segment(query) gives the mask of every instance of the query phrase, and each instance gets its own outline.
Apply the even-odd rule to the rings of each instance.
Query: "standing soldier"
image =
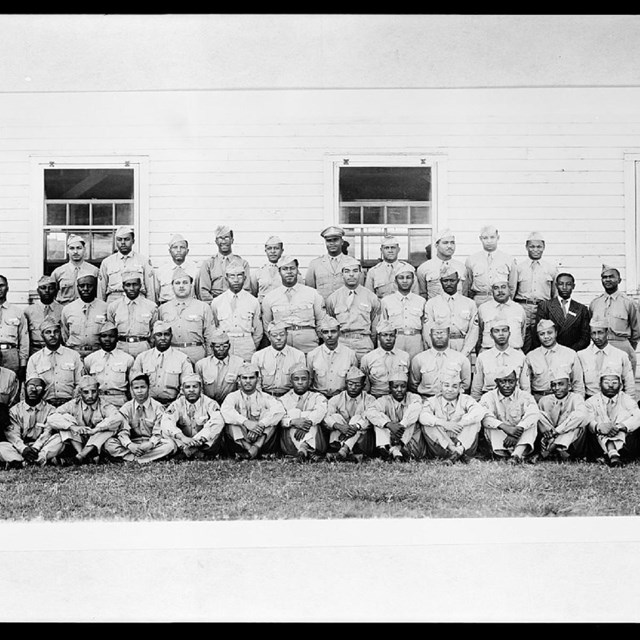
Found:
[[[172,347],[187,354],[193,366],[199,360],[209,355],[211,333],[214,329],[214,319],[212,310],[209,304],[193,297],[193,280],[187,272],[177,269],[173,276],[173,286],[175,298],[161,305],[158,310],[158,318],[171,326],[172,332]]]
[[[124,295],[122,283],[122,273],[133,271],[140,273],[142,285],[141,294],[155,303],[157,298],[155,275],[151,264],[148,258],[132,249],[135,242],[135,234],[133,228],[129,226],[121,226],[116,230],[115,237],[117,251],[102,260],[99,271],[98,284],[98,297],[107,302],[111,302]]]
[[[61,327],[59,322],[52,318],[47,318],[42,323],[40,329],[44,347],[32,355],[27,362],[27,378],[38,377],[45,381],[45,390],[43,399],[56,407],[66,402],[72,398],[80,378],[85,373],[81,357],[76,351],[62,345]]]
[[[118,348],[118,330],[112,322],[106,321],[99,330],[98,340],[101,348],[85,357],[84,366],[87,373],[95,378],[99,384],[99,392],[103,399],[119,408],[123,406],[128,400],[129,374],[135,358],[128,353]]]
[[[555,296],[555,280],[557,273],[557,266],[549,261],[542,258],[545,248],[545,242],[541,234],[533,231],[528,237],[525,244],[528,255],[526,260],[518,261],[516,266],[517,276],[517,286],[514,298],[525,310],[527,321],[523,350],[525,354],[537,345],[533,336],[536,332],[536,317],[538,305],[541,301],[548,301]]]
[[[30,350],[28,325],[24,313],[21,308],[7,301],[7,295],[9,290],[8,279],[0,274],[0,365],[13,371],[20,381],[24,382],[27,362]]]
[[[346,256],[342,268],[342,278],[344,285],[331,293],[326,300],[326,306],[327,314],[335,318],[339,324],[341,342],[355,351],[359,362],[362,356],[373,349],[376,339],[376,328],[380,313],[381,303],[377,296],[368,289],[361,285],[362,273],[360,262],[354,258]]]
[[[317,327],[326,314],[325,304],[321,295],[313,288],[298,282],[298,259],[285,255],[280,258],[278,264],[282,285],[267,294],[262,303],[262,314],[263,326],[265,330],[272,321],[283,322],[287,325],[287,343],[306,353],[318,346],[319,342]]]
[[[480,231],[480,240],[484,249],[473,254],[466,259],[465,264],[467,275],[468,296],[473,299],[478,307],[483,303],[491,299],[491,284],[497,277],[508,282],[509,294],[513,298],[517,285],[517,276],[516,263],[513,257],[497,248],[500,237],[497,228],[492,225],[486,225]]]
[[[474,302],[459,292],[459,273],[445,266],[440,280],[442,289],[441,293],[429,298],[425,305],[425,347],[431,347],[430,332],[431,327],[437,324],[446,323],[450,325],[450,331],[449,346],[467,357],[476,350],[479,334],[479,327],[477,321],[478,308]]]
[[[225,291],[211,301],[213,320],[216,326],[225,331],[231,341],[231,353],[242,357],[245,361],[249,361],[260,345],[263,335],[263,329],[260,303],[244,286],[246,276],[243,265],[238,261],[226,265],[225,276],[228,286]]]
[[[65,345],[79,353],[82,359],[87,355],[99,349],[98,336],[101,327],[107,319],[107,303],[96,297],[97,291],[97,278],[92,275],[80,275],[77,284],[79,298],[64,307],[61,314],[61,322],[62,338]]]
[[[305,274],[305,284],[317,290],[326,302],[329,296],[344,285],[342,271],[344,266],[351,258],[343,253],[344,235],[344,230],[337,226],[329,226],[322,231],[320,235],[324,238],[326,247],[327,253],[311,260]],[[363,284],[364,278],[360,272],[358,284]]]
[[[245,274],[244,289],[250,290],[250,267],[248,262],[240,256],[232,252],[232,247],[234,240],[234,235],[232,229],[224,224],[215,229],[215,242],[218,248],[218,253],[204,261],[200,267],[196,296],[202,301],[209,302],[229,287],[225,275],[226,266],[232,261],[239,260],[244,268]]]
[[[365,286],[376,294],[380,298],[397,291],[396,274],[401,267],[410,264],[404,261],[398,259],[400,248],[397,238],[390,236],[383,236],[381,243],[381,260],[368,270],[365,282]],[[418,284],[415,278],[412,287],[412,291],[417,294],[418,292]],[[414,272],[416,270],[409,265]]]
[[[57,288],[57,284],[54,278],[45,275],[39,279],[37,288],[38,300],[36,300],[25,308],[24,313],[27,323],[29,335],[30,355],[31,355],[44,346],[40,332],[40,326],[45,318],[51,317],[59,321],[61,316],[63,305],[56,301]]]
[[[194,282],[197,291],[197,279],[199,272],[199,265],[193,260],[188,257],[189,249],[188,241],[181,234],[175,234],[170,237],[168,248],[170,257],[160,264],[155,271],[158,294],[158,305],[173,299],[175,296],[172,285],[173,276],[176,269],[180,268],[191,276]]]
[[[417,268],[416,273],[420,295],[427,300],[442,293],[441,279],[445,272],[454,272],[458,274],[459,291],[464,295],[466,291],[466,269],[464,263],[453,258],[456,248],[455,236],[449,228],[437,234],[435,243],[436,256],[424,262]]]
[[[241,357],[230,354],[231,343],[229,338],[225,332],[216,328],[210,335],[211,355],[201,359],[195,364],[195,372],[203,379],[203,393],[221,405],[227,395],[238,388],[238,377],[244,361]]]
[[[282,239],[277,236],[270,236],[265,243],[265,253],[267,257],[267,262],[251,273],[250,289],[252,294],[256,297],[261,304],[267,293],[277,288],[282,284],[278,267],[278,262],[284,252],[284,245]],[[298,281],[303,282],[302,274],[298,274]],[[263,346],[266,346],[265,341],[263,336]]]
[[[99,268],[86,261],[86,248],[85,241],[80,235],[72,234],[67,237],[67,246],[68,262],[54,269],[51,275],[57,284],[57,302],[64,305],[78,298],[78,294],[76,286],[78,276],[84,274],[93,275],[97,278],[99,274]]]
[[[601,274],[601,281],[605,292],[591,301],[589,307],[592,317],[603,318],[608,321],[608,340],[610,345],[626,352],[629,356],[635,377],[636,369],[636,354],[635,350],[640,339],[640,317],[634,300],[619,290],[621,279],[619,269],[603,264]]]
[[[396,330],[396,344],[397,348],[407,352],[412,358],[426,348],[428,337],[426,323],[426,304],[424,298],[413,292],[415,283],[415,275],[413,267],[404,262],[397,270],[395,277],[397,291],[384,296],[381,301],[381,317],[390,322]]]
[[[152,329],[154,324],[158,318],[158,309],[155,303],[141,295],[142,283],[140,273],[133,271],[122,273],[122,283],[124,295],[108,304],[107,311],[107,320],[115,325],[118,333],[119,348],[131,355],[135,358],[139,353],[149,348]]]
[[[152,336],[154,344],[153,348],[142,352],[136,356],[130,372],[130,379],[141,373],[147,374],[150,381],[150,396],[165,406],[175,400],[180,392],[182,378],[189,373],[193,373],[193,366],[187,355],[181,351],[172,347],[172,332],[171,325],[160,320],[155,323]]]

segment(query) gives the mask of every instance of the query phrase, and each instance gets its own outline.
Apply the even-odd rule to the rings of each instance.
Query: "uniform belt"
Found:
[[[546,390],[542,391],[534,390],[532,393],[536,395],[547,396],[545,395],[550,395],[553,393],[551,389]]]
[[[542,300],[541,299],[535,298],[522,298],[520,297],[515,299],[516,302],[528,304],[538,304],[538,302]]]
[[[250,333],[244,332],[226,332],[229,337],[249,337],[253,334]]]
[[[348,337],[365,337],[370,338],[370,334],[362,332],[352,331],[347,330],[345,331],[341,331],[341,336]]]
[[[118,396],[122,396],[126,394],[122,391],[116,390],[112,390],[106,389],[108,390],[101,390],[100,393],[104,395]]]
[[[16,349],[17,347],[17,345],[9,343],[1,342],[0,343],[0,349],[3,350],[12,349]]]
[[[421,329],[408,329],[404,328],[406,329],[400,329],[398,330],[398,334],[407,336],[416,335],[421,333]]]
[[[458,333],[452,334],[454,333],[450,333],[450,339],[464,339],[465,337],[465,335]]]
[[[172,345],[171,346],[180,348],[184,348],[198,346],[203,346],[203,344],[202,343],[194,342],[188,342],[186,343],[172,343]]]
[[[314,330],[314,328],[310,326],[290,325],[286,327],[290,330],[296,331],[301,330]]]
[[[118,341],[123,342],[127,342],[132,343],[139,342],[148,341],[148,338],[143,336],[120,336],[119,338],[118,336]]]

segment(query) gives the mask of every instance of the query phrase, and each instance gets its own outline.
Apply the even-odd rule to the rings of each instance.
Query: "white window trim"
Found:
[[[640,240],[640,226],[638,219],[640,215],[640,154],[624,153],[624,186],[625,208],[625,234],[626,280],[623,284],[623,288],[629,293],[638,293],[638,286],[640,266],[638,262],[638,254],[637,247]]]
[[[149,249],[149,206],[148,183],[148,156],[125,155],[109,156],[59,155],[57,154],[30,156],[30,228],[31,232],[30,289],[34,290],[42,273],[44,258],[43,244],[44,224],[44,170],[51,167],[72,169],[101,168],[122,168],[131,167],[135,169],[137,179],[134,180],[134,226],[136,237],[134,249],[147,256]]]
[[[425,153],[395,154],[381,153],[379,154],[345,154],[339,155],[333,154],[325,156],[324,171],[324,191],[325,195],[324,210],[324,226],[339,225],[339,170],[347,159],[350,166],[360,167],[369,166],[409,167],[428,166],[432,169],[432,209],[434,213],[433,236],[435,238],[440,229],[448,228],[447,197],[447,158],[445,154]]]

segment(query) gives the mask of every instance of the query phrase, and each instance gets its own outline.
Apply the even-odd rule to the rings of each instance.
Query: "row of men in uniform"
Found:
[[[640,416],[628,354],[607,344],[607,323],[591,319],[592,346],[578,353],[557,343],[554,323],[543,319],[537,324],[541,346],[526,355],[509,345],[510,327],[506,318],[496,317],[489,328],[495,346],[479,353],[473,378],[469,358],[450,347],[450,326],[444,322],[430,328],[432,347],[412,357],[396,347],[397,331],[389,320],[379,321],[378,346],[358,360],[355,351],[341,342],[339,321],[326,315],[319,327],[323,343],[306,354],[288,344],[289,327],[283,321],[268,325],[269,346],[255,352],[249,361],[230,353],[231,341],[225,331],[215,330],[210,337],[213,354],[193,362],[185,352],[172,346],[172,324],[157,320],[153,329],[153,346],[134,357],[119,349],[116,325],[106,321],[99,332],[100,350],[85,357],[62,344],[60,324],[51,317],[40,325],[45,346],[29,359],[23,398],[18,395],[17,375],[0,367],[0,406],[8,410],[4,420],[6,442],[0,444],[0,459],[13,466],[71,459],[77,463],[100,457],[146,462],[174,455],[185,457],[218,455],[222,450],[251,459],[277,448],[303,459],[327,456],[340,459],[376,455],[401,459],[439,457],[455,460],[473,457],[483,436],[492,456],[521,461],[539,455],[564,459],[604,456],[613,466],[637,454],[635,433],[640,424]]]

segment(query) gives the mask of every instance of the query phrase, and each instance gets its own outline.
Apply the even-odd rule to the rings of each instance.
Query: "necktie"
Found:
[[[553,352],[553,350],[547,348],[544,352],[544,356],[548,369],[551,365],[551,363]]]
[[[293,293],[292,288],[288,287],[287,286],[285,293],[288,300],[289,305],[290,304],[292,300],[292,297]]]
[[[604,358],[604,352],[602,349],[598,349],[595,354],[596,370],[599,378],[599,374],[602,369],[603,362]]]
[[[350,309],[352,307],[355,297],[355,291],[351,290],[348,295],[346,305],[347,305],[347,309]]]
[[[84,304],[83,307],[83,313],[85,316],[85,318],[88,314],[89,310],[89,304]]]
[[[487,254],[487,263],[490,268],[492,264],[492,259],[493,259],[492,255],[489,251]]]
[[[285,357],[281,350],[276,353],[275,364],[275,373],[278,380],[282,379],[284,372],[284,363]]]
[[[189,402],[188,404],[187,402],[187,414],[190,422],[193,422],[195,415],[195,406],[194,404]]]
[[[566,318],[568,311],[568,301],[564,299],[562,299],[561,302],[563,313]]]
[[[23,419],[24,436],[30,435],[35,424],[35,420],[36,414],[34,407],[27,407]]]
[[[455,409],[454,405],[451,401],[447,401],[445,404],[445,412],[446,418],[449,422],[450,421],[453,415]]]
[[[531,296],[535,295],[536,289],[536,272],[539,266],[539,262],[537,260],[533,260],[531,263]]]
[[[231,298],[230,307],[233,315],[236,311],[237,310],[238,298],[237,294],[234,294]]]
[[[612,418],[614,410],[615,404],[615,399],[617,398],[613,397],[615,398],[609,398],[607,404],[607,414],[609,418]]]
[[[51,305],[48,304],[44,306],[44,317],[47,318],[52,312],[52,310]]]
[[[144,409],[142,405],[137,405],[135,414],[136,416],[136,425],[140,425],[141,424],[144,417]]]
[[[451,317],[455,314],[454,313],[455,300],[453,296],[449,296],[448,301],[449,312]]]
[[[305,403],[306,397],[306,393],[299,396],[298,397],[296,405],[296,408],[301,411],[304,410]]]
[[[609,311],[613,300],[611,296],[607,296],[605,304],[605,312],[607,315]]]

